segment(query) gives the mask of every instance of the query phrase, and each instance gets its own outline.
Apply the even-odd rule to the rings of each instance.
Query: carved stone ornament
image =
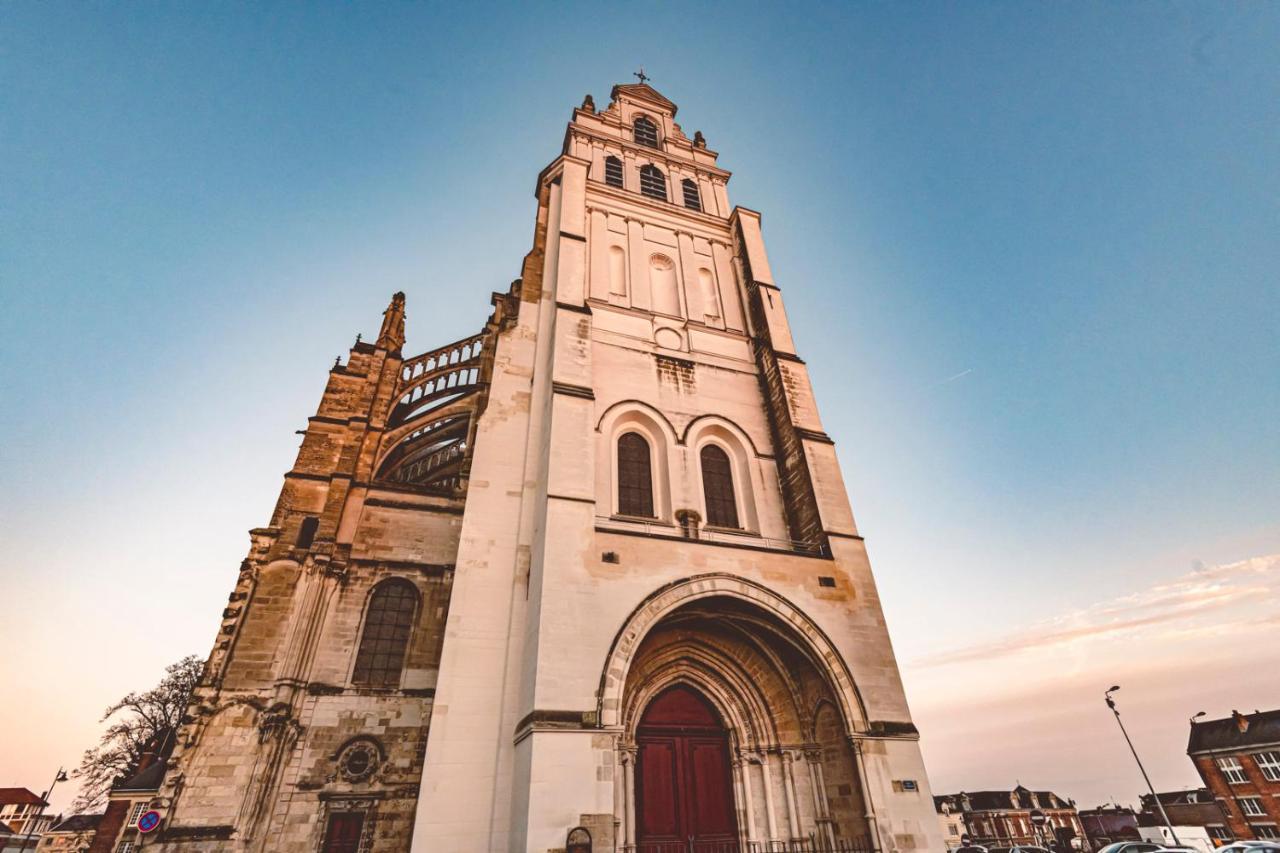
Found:
[[[379,769],[383,760],[382,751],[377,743],[370,739],[361,738],[348,743],[340,752],[337,762],[338,777],[347,782],[356,783],[368,781]]]

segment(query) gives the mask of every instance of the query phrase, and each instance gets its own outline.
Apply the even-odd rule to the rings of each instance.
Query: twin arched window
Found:
[[[640,168],[640,184],[641,194],[664,201],[668,200],[665,174],[656,166],[649,164]]]
[[[634,129],[634,141],[638,144],[656,148],[658,147],[658,137],[657,128],[650,120],[643,116],[635,118],[633,127]]]
[[[698,187],[695,181],[690,179],[683,179],[682,184],[683,200],[685,208],[701,212],[702,209]]]
[[[616,157],[610,156],[605,158],[604,169],[604,174],[605,184],[619,188],[623,187],[623,168],[621,160]]]
[[[394,578],[378,584],[370,598],[351,682],[362,686],[395,688],[399,686],[414,619],[420,597],[413,584],[403,578]]]
[[[650,446],[648,441],[637,432],[626,432],[617,441],[618,511],[620,515],[654,518],[653,481]],[[700,450],[700,457],[707,526],[740,529],[730,456],[716,444],[707,444]]]
[[[619,438],[617,446],[618,496],[618,514],[650,518],[655,517],[654,508],[651,457],[649,443],[637,432],[627,432]]]

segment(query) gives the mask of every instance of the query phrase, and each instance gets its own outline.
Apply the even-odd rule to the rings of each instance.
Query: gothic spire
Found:
[[[384,313],[384,318],[377,342],[377,346],[393,352],[399,352],[405,342],[405,293],[398,292],[393,295],[390,303]]]

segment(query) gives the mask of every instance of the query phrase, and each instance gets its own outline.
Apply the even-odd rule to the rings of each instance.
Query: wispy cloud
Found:
[[[973,372],[973,368],[969,368],[946,378],[934,384],[938,386],[947,384],[957,380]]]
[[[1172,581],[1158,584],[1132,594],[1105,600],[1085,608],[1073,610],[997,639],[922,657],[912,662],[916,668],[928,668],[975,661],[986,661],[1027,652],[1114,636],[1159,625],[1176,628],[1190,633],[1206,627],[1201,621],[1209,614],[1221,617],[1229,614],[1242,616],[1241,626],[1276,618],[1246,612],[1251,606],[1273,602],[1280,596],[1280,553],[1223,565],[1197,569]],[[1220,623],[1214,630],[1223,630]]]

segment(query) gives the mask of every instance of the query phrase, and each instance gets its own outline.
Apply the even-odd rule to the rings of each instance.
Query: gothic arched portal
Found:
[[[674,838],[705,840],[708,850],[718,850],[726,827],[736,826],[736,843],[782,842],[814,836],[835,845],[859,844],[869,837],[861,777],[830,670],[793,623],[751,600],[715,593],[692,597],[666,611],[631,637],[633,644],[611,672],[622,681],[617,719],[623,729],[619,758],[626,766],[618,804],[626,843],[641,851]],[[688,816],[690,809],[706,809],[707,826]],[[718,819],[720,802],[732,808],[732,821]],[[705,791],[705,806],[690,787]]]

